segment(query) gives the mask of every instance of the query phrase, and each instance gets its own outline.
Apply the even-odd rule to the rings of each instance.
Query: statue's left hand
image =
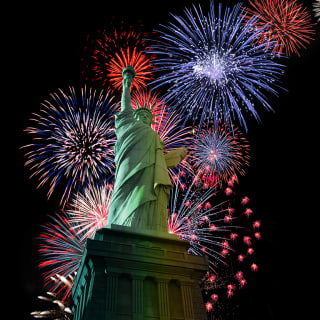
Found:
[[[181,157],[181,161],[187,156],[188,150],[186,147],[182,147],[184,148],[181,148],[181,152],[180,157]]]
[[[183,147],[184,148],[181,148],[169,151],[165,156],[165,160],[168,168],[172,168],[177,166],[187,155],[187,148]]]

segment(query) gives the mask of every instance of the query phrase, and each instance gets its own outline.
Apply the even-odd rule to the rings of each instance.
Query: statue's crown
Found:
[[[140,106],[137,100],[136,101],[137,108],[138,109],[134,110],[134,115],[136,115],[143,111],[146,112],[148,112],[151,117],[155,117],[159,115],[156,114],[154,114],[152,113],[153,109],[157,106],[156,105],[150,108],[147,108],[147,99],[145,102],[143,107]],[[153,124],[157,124],[156,122],[152,121]]]

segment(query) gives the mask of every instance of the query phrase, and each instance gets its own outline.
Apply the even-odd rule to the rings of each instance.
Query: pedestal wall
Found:
[[[175,235],[164,233],[145,232],[141,233],[126,227],[112,225],[112,227],[98,230],[94,239],[88,239],[84,255],[73,286],[74,320],[104,320],[108,319],[119,320],[135,319],[140,320],[154,319],[165,320],[203,320],[207,319],[199,284],[201,279],[208,268],[207,257],[187,254],[189,243],[181,240]]]

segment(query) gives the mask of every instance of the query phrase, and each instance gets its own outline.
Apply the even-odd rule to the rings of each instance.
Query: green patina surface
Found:
[[[172,151],[164,156],[163,149],[163,144],[156,132],[152,130],[151,126],[152,120],[152,114],[149,109],[143,107],[136,111],[132,110],[131,101],[130,88],[134,74],[133,67],[129,66],[123,70],[123,89],[121,103],[121,111],[116,114],[115,119],[115,124],[117,140],[115,147],[115,162],[116,168],[114,189],[111,203],[108,215],[108,228],[113,224],[132,227],[141,231],[146,230],[167,231],[167,208],[172,184],[169,177],[168,168],[176,166],[179,162],[183,160],[187,153],[187,149],[183,148]]]
[[[72,293],[74,304],[74,320],[190,320],[206,320],[206,313],[202,298],[199,282],[208,268],[208,261],[206,256],[198,256],[187,254],[188,242],[180,240],[176,235],[166,233],[155,235],[153,231],[135,232],[131,227],[119,226],[113,226],[113,228],[105,228],[98,230],[94,239],[88,239],[85,252],[75,280]]]

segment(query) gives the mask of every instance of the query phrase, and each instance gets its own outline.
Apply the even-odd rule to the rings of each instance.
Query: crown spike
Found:
[[[138,110],[140,107],[140,106],[137,100],[138,99],[135,99],[136,105]]]

